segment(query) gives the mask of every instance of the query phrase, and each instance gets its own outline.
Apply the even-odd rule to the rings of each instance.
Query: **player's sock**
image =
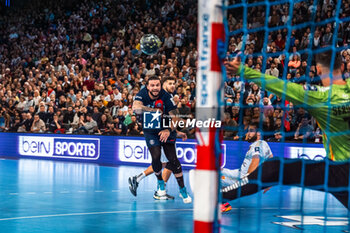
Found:
[[[184,181],[183,176],[179,176],[181,177],[176,177],[177,182],[180,188],[183,188],[184,186]]]
[[[158,196],[165,196],[166,194],[165,186],[165,182],[162,180],[158,180],[157,188],[157,192],[156,190]]]
[[[155,174],[159,182],[160,179],[161,180],[163,181],[162,174],[161,170],[160,172],[156,173]]]
[[[146,177],[145,173],[143,172],[138,175],[137,176],[137,182],[139,183],[142,179]]]
[[[183,202],[187,204],[187,203],[191,203],[192,201],[192,199],[187,192],[186,187],[182,187],[181,189],[180,187],[180,192],[179,196],[183,199]]]

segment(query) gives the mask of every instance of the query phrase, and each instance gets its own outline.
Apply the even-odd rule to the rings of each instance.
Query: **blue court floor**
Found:
[[[137,197],[133,197],[129,192],[127,178],[132,175],[140,173],[144,168],[127,166],[113,167],[106,167],[92,164],[74,163],[24,159],[20,160],[0,160],[0,233],[45,232],[55,233],[60,232],[131,232],[139,233],[160,232],[173,233],[192,232],[192,204],[184,204],[178,196],[178,191],[176,180],[172,177],[168,184],[168,193],[176,196],[175,201],[155,201],[152,196],[156,187],[156,181],[153,176],[145,179],[140,184]],[[280,187],[274,187],[265,194],[258,194],[231,202],[233,210],[222,215],[222,233],[234,232],[348,232],[348,212],[332,197],[327,195],[327,210],[323,209],[325,193],[305,190],[303,203],[300,202],[302,193],[300,188]],[[185,182],[188,187],[187,171],[185,172]]]

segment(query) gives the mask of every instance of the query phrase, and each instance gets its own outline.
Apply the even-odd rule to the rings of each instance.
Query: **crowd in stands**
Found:
[[[176,77],[176,92],[173,99],[182,115],[187,115],[189,119],[195,117],[196,92],[197,38],[197,0],[120,0],[46,1],[34,0],[24,7],[3,9],[0,18],[0,131],[7,132],[58,133],[118,135],[138,136],[143,134],[140,118],[134,114],[131,107],[135,96],[145,85],[147,78],[153,75]],[[244,82],[238,77],[228,77],[224,90],[225,100],[225,118],[223,122],[225,139],[244,140],[244,136],[250,123],[259,123],[266,134],[265,138],[271,141],[281,141],[284,136],[286,140],[319,140],[321,133],[306,109],[297,106],[261,89],[254,83]],[[315,28],[311,47],[308,43],[311,35],[311,27],[292,31],[289,39],[287,29],[270,32],[267,37],[267,47],[263,49],[264,39],[261,31],[249,34],[246,39],[244,52],[247,56],[246,65],[260,71],[266,67],[265,73],[301,84],[320,85],[321,81],[314,63],[303,50],[309,47],[314,49],[331,44],[334,36],[334,24],[328,24]],[[312,12],[316,10],[315,22],[335,16],[336,0],[322,0],[315,9],[311,1],[294,3],[292,25],[311,20]],[[146,33],[155,34],[162,40],[162,46],[158,54],[151,56],[144,55],[139,49],[139,40]],[[271,6],[268,25],[274,27],[288,23],[289,5]],[[248,29],[264,26],[266,8],[262,7],[253,7],[248,10]],[[231,32],[243,27],[242,8],[228,11],[228,25]],[[338,24],[337,45],[344,46],[350,43],[350,23]],[[234,55],[243,48],[242,33],[229,38],[228,56]],[[341,53],[344,64],[343,79],[350,77],[350,50],[345,50]],[[340,17],[350,17],[349,2],[343,0]],[[181,129],[193,138],[195,129]],[[266,65],[262,56],[253,56],[262,51],[267,54]],[[289,58],[277,52],[287,52],[291,54]]]

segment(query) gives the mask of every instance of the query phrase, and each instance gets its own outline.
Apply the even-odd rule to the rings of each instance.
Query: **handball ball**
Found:
[[[140,47],[142,52],[148,55],[152,55],[156,54],[161,46],[161,42],[159,38],[155,35],[153,34],[146,34],[141,38],[140,43]]]

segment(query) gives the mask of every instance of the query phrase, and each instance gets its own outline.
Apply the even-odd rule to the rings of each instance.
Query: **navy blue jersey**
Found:
[[[169,115],[169,112],[177,108],[175,104],[172,99],[172,96],[163,89],[162,88],[157,99],[153,100],[149,96],[147,88],[144,88],[139,91],[139,93],[135,96],[135,100],[141,101],[145,107],[158,108],[162,110],[163,114]]]
[[[162,88],[157,99],[151,99],[149,95],[148,91],[145,87],[139,91],[139,92],[135,97],[135,101],[140,101],[142,102],[144,106],[156,109],[160,109],[163,113],[163,117],[167,118],[169,118],[164,120],[167,122],[171,121],[170,120],[169,116],[169,112],[177,108],[175,104],[172,99],[172,96],[163,89]],[[154,129],[143,127],[144,132],[148,131],[150,133],[156,133],[163,129],[162,120],[160,122],[160,128]],[[141,117],[143,123],[145,123],[144,114],[143,113]],[[146,124],[147,126],[147,122],[146,120]]]

